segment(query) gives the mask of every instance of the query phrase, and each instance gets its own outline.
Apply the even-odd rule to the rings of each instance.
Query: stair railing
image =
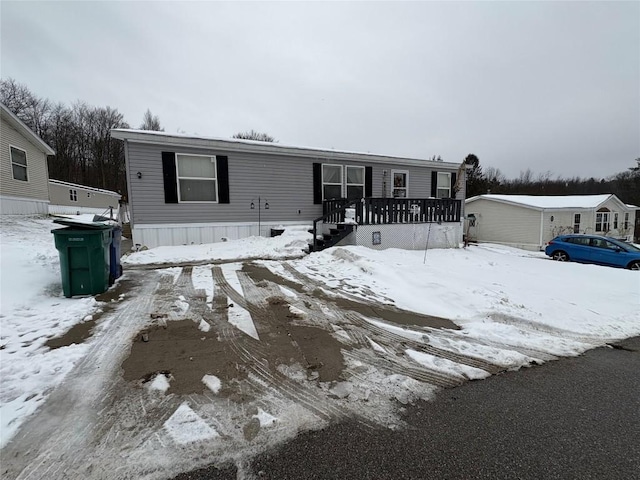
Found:
[[[353,199],[355,200],[347,201],[344,203],[341,202],[341,206],[325,213],[324,215],[313,220],[313,243],[312,243],[314,252],[317,248],[317,226],[318,222],[324,222],[326,219],[331,218],[335,219],[338,214],[342,213],[339,218],[343,221],[345,217],[346,209],[354,206],[359,203],[361,203],[363,199]]]

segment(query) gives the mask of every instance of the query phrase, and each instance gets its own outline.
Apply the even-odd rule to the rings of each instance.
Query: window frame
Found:
[[[18,181],[25,182],[29,183],[28,164],[28,160],[27,151],[24,149],[11,144],[9,144],[9,153],[11,165],[12,175],[12,179]],[[25,160],[25,164],[18,163],[14,161],[13,156],[13,149],[20,151],[24,153]],[[14,169],[14,165],[25,169],[25,179],[20,179],[15,177]]]
[[[629,227],[629,220],[630,216],[629,212],[625,212],[624,217],[624,230],[626,231]]]
[[[206,204],[215,204],[219,203],[219,191],[217,165],[217,155],[196,154],[181,152],[182,153],[175,152],[175,163],[177,195],[178,203],[184,203],[195,204],[199,203]],[[207,158],[213,161],[213,168],[215,177],[184,177],[179,174],[179,156],[192,157],[198,157]],[[215,195],[216,201],[208,200],[182,200],[181,195],[180,180],[214,181]]]
[[[391,190],[390,194],[392,198],[410,198],[409,193],[410,175],[409,170],[395,169],[391,169]],[[405,187],[396,187],[394,183],[396,173],[403,174],[405,175]],[[396,189],[404,189],[406,193],[404,197],[400,196],[396,196],[394,193]]]
[[[358,165],[344,165],[344,197],[348,199],[349,195],[348,196],[350,186],[357,187],[362,187],[362,197],[359,198],[365,198],[366,172],[366,167]],[[349,179],[348,170],[351,169],[358,169],[362,171],[362,183],[349,183]]]
[[[596,212],[595,222],[594,227],[595,232],[605,232],[605,233],[610,231],[610,213],[612,212],[606,211]],[[600,220],[598,220],[598,216],[600,216]]]
[[[451,183],[452,176],[452,172],[442,172],[438,171],[436,175],[436,199],[452,198]],[[440,175],[446,175],[448,179],[446,188],[447,192],[447,196],[439,196],[439,190],[444,190],[446,187],[440,187],[439,183],[440,179]]]
[[[573,229],[573,233],[575,234],[579,234],[580,229],[581,217],[581,213],[574,213]]]
[[[71,188],[69,189],[69,193],[70,201],[73,202],[77,202],[78,200],[77,189],[73,189]]]
[[[345,198],[345,165],[337,164],[325,163],[321,163],[321,175],[322,197],[323,201],[331,199],[325,198],[325,185],[340,186],[340,198]],[[340,171],[340,182],[325,182],[324,173],[324,166],[339,167]]]

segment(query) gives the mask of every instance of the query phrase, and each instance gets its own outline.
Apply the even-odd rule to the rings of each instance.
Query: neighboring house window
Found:
[[[409,172],[401,170],[392,170],[393,188],[392,193],[392,197],[397,198],[407,198],[409,195],[408,187],[409,183]]]
[[[613,226],[614,230],[617,229],[618,229],[618,214],[617,211],[614,215]]]
[[[91,192],[87,192],[87,197],[90,198],[91,196]]]
[[[77,190],[73,189],[70,189],[69,191],[70,199],[71,201],[76,202],[77,202]]]
[[[216,172],[216,157],[212,156],[183,154],[176,154],[176,167],[178,183],[178,202],[218,202],[217,189],[218,191]]]
[[[440,199],[445,198],[451,198],[451,173],[442,172],[438,172],[437,177],[437,183],[436,198]]]
[[[10,146],[10,151],[12,167],[13,177],[16,180],[24,181],[28,181],[27,172],[27,162],[26,151],[12,146]]]
[[[596,217],[595,232],[608,232],[610,229],[609,220],[610,222],[609,212],[596,212]]]
[[[343,167],[340,165],[322,164],[322,175],[323,197],[324,200],[341,198],[343,197]]]
[[[629,226],[629,214],[627,211],[624,216],[624,229],[627,230]]]
[[[573,232],[574,234],[578,234],[580,230],[581,214],[577,213],[579,214],[574,214],[574,223]]]
[[[365,167],[355,166],[346,166],[346,183],[347,199],[349,200],[360,199],[364,197],[365,187]]]

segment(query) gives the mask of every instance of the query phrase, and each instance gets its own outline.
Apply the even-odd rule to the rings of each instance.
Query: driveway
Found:
[[[74,478],[97,479],[130,478],[167,478],[206,464],[235,465],[249,476],[251,459],[308,431],[335,432],[344,440],[353,432],[373,438],[386,438],[395,431],[415,432],[413,419],[403,407],[422,400],[432,400],[439,389],[453,387],[508,370],[509,364],[501,354],[505,349],[533,364],[553,359],[553,355],[521,345],[507,345],[469,339],[450,320],[399,310],[383,298],[340,291],[338,296],[285,262],[280,262],[278,275],[266,267],[269,262],[174,268],[162,271],[130,271],[112,294],[116,305],[94,329],[90,351],[2,451],[3,478]],[[272,478],[287,478],[264,457],[255,464],[260,468],[271,469]],[[470,342],[487,354],[482,358],[464,353]],[[543,333],[555,336],[572,335],[556,329]],[[585,344],[595,340],[583,335],[579,340]]]

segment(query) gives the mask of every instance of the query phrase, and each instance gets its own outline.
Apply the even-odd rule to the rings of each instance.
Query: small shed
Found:
[[[633,238],[635,211],[612,194],[551,196],[486,194],[467,199],[465,208],[468,222],[467,231],[469,239],[473,241],[498,243],[534,251],[542,250],[547,242],[558,235],[569,233],[593,233],[605,235],[629,241]]]

